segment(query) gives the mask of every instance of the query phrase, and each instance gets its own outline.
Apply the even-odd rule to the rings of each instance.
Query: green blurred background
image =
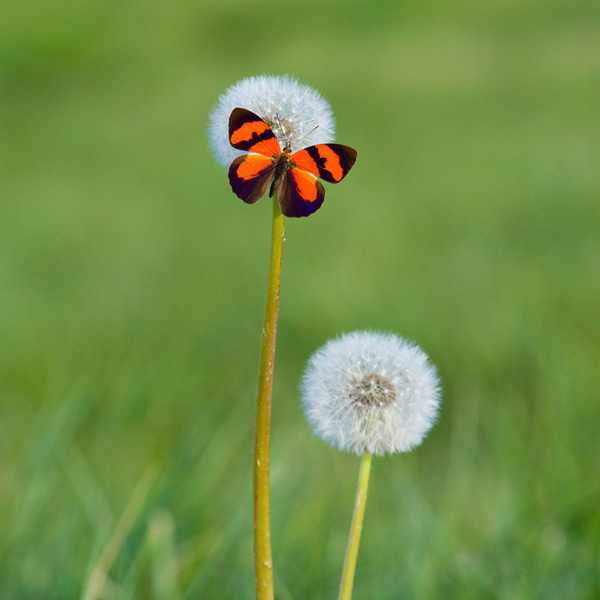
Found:
[[[0,8],[0,594],[3,599],[82,599],[98,564],[108,572],[101,599],[253,598],[251,480],[255,390],[270,235],[270,202],[247,206],[231,194],[225,170],[211,158],[206,137],[207,116],[222,92],[240,78],[261,73],[293,74],[329,99],[337,118],[337,141],[357,147],[359,160],[345,183],[328,187],[325,206],[311,219],[287,220],[273,409],[272,516],[277,597],[282,600],[336,597],[359,460],[332,450],[312,435],[299,409],[298,383],[309,353],[337,333],[365,328],[393,331],[418,342],[439,367],[444,389],[440,421],[414,453],[375,460],[357,574],[355,598],[591,599],[600,597],[599,365],[600,361],[600,7],[597,0],[536,0],[348,3],[182,2],[163,0],[120,2],[10,0]]]

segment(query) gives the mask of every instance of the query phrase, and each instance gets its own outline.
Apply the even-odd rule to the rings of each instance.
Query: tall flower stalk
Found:
[[[284,227],[283,217],[275,194],[273,201],[272,234],[270,263],[264,323],[260,354],[256,414],[255,450],[254,457],[254,549],[257,598],[273,599],[273,572],[271,541],[270,508],[270,434],[272,393],[280,283],[282,259]]]
[[[314,90],[289,77],[259,76],[242,80],[227,90],[220,98],[210,117],[209,132],[210,142],[218,162],[229,167],[229,181],[234,193],[246,203],[253,204],[268,192],[273,199],[272,238],[267,296],[259,365],[254,466],[254,536],[256,595],[259,600],[273,600],[273,565],[271,543],[269,471],[272,392],[282,256],[284,215],[290,217],[304,217],[314,213],[323,203],[325,192],[317,177],[332,183],[341,182],[356,160],[356,151],[350,147],[328,143],[333,139],[334,121],[329,104]]]

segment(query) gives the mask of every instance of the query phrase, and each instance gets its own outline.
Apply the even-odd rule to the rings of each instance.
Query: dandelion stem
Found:
[[[270,493],[269,484],[271,403],[276,337],[283,240],[283,218],[276,193],[273,198],[272,241],[264,325],[261,345],[257,400],[254,475],[254,552],[257,600],[272,600],[274,596],[273,587],[273,574],[270,519]]]
[[[365,509],[371,464],[371,455],[365,454],[362,458],[360,468],[358,484],[353,515],[347,546],[341,582],[340,587],[339,600],[351,600],[356,563],[363,523]]]

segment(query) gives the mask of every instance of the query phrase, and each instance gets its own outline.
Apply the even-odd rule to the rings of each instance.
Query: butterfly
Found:
[[[279,205],[284,216],[291,217],[303,217],[308,216],[318,210],[324,201],[325,191],[317,177],[331,183],[336,183],[342,180],[354,164],[357,156],[357,151],[348,146],[337,144],[319,144],[307,147],[292,153],[288,142],[282,152],[279,142],[268,124],[260,117],[249,110],[242,108],[235,108],[230,115],[229,124],[229,137],[231,145],[235,148],[249,153],[238,157],[233,161],[229,169],[229,180],[234,193],[246,203],[253,204],[263,197],[269,188],[269,198],[277,191]]]

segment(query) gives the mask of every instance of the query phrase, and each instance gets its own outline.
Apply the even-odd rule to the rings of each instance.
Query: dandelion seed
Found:
[[[405,452],[420,444],[436,419],[439,407],[440,388],[436,370],[420,348],[395,335],[370,332],[353,332],[330,341],[314,353],[309,362],[302,382],[302,401],[306,416],[315,434],[333,447],[360,455]]]

